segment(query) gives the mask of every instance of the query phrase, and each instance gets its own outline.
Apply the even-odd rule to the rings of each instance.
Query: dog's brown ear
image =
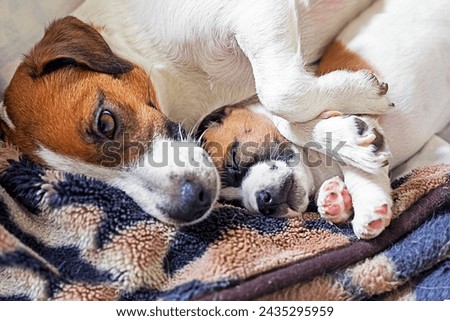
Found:
[[[101,35],[91,26],[72,16],[67,16],[53,22],[46,30],[43,38],[36,45],[26,57],[24,62],[30,70],[30,76],[37,77],[50,73],[60,68],[68,66],[75,66],[88,69],[99,72],[116,75],[128,72],[133,69],[133,65],[129,62],[116,56],[112,51]]]

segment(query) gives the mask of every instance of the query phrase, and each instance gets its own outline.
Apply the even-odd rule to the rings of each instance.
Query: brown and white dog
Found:
[[[308,137],[314,137],[314,143],[308,146],[316,149],[325,147],[328,141],[334,147],[340,142],[353,142],[361,148],[354,157],[388,154],[387,143],[392,154],[391,164],[395,167],[417,152],[432,135],[442,129],[450,120],[450,57],[450,39],[445,35],[450,26],[450,10],[440,0],[432,3],[409,0],[391,1],[378,1],[345,28],[336,41],[329,46],[317,69],[317,73],[326,73],[336,69],[356,70],[360,68],[371,69],[389,81],[391,88],[387,95],[397,106],[393,112],[377,119],[366,116],[340,116],[298,124],[292,124],[267,112],[259,103],[248,104],[239,109],[226,108],[205,118],[200,127],[202,138],[222,176],[223,187],[221,197],[230,201],[240,201],[247,209],[269,215],[288,216],[305,210],[310,199],[315,197],[321,215],[334,223],[346,221],[354,210],[352,223],[355,234],[363,239],[377,236],[390,223],[392,202],[387,168],[371,171],[362,171],[347,160],[343,163],[327,160],[323,154],[297,147],[307,145]],[[276,128],[284,130],[288,139],[298,145],[287,141]],[[341,149],[349,147],[346,143]]]
[[[384,113],[391,108],[384,95],[387,85],[379,83],[371,73],[341,71],[317,78],[306,71],[305,66],[318,59],[324,48],[344,25],[374,0],[314,1],[293,0],[185,1],[162,0],[154,1],[87,1],[73,14],[80,19],[69,16],[56,21],[48,27],[43,38],[23,60],[6,91],[0,110],[0,126],[6,141],[19,147],[22,152],[33,160],[54,168],[85,174],[108,182],[128,193],[142,208],[163,221],[174,224],[196,223],[208,215],[218,193],[219,180],[215,169],[202,160],[208,157],[205,151],[191,142],[179,147],[171,137],[177,136],[178,128],[163,115],[190,128],[204,115],[221,106],[240,101],[257,93],[267,109],[292,121],[310,120],[330,108],[344,112]],[[369,163],[376,168],[383,164],[382,160]]]
[[[150,79],[143,69],[115,55],[100,35],[95,29],[73,17],[56,21],[48,28],[43,38],[25,58],[17,70],[5,94],[4,101],[0,108],[1,127],[7,142],[19,147],[22,153],[37,162],[45,164],[57,169],[83,174],[103,180],[125,191],[146,211],[162,221],[173,224],[195,223],[208,215],[217,197],[219,180],[216,170],[204,162],[208,154],[193,142],[181,142],[183,134],[179,126],[162,114]]]

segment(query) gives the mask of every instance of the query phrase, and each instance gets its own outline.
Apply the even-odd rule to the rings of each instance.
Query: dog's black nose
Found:
[[[208,211],[212,204],[212,200],[209,192],[199,183],[191,181],[186,181],[181,187],[180,203],[176,210],[169,214],[171,218],[172,218],[185,223],[192,222],[200,218]]]
[[[261,214],[268,215],[274,215],[277,211],[278,207],[284,203],[280,198],[279,200],[279,195],[273,194],[273,191],[266,190],[262,190],[256,193],[256,203],[257,201],[258,210]]]
[[[292,181],[288,178],[281,186],[273,188],[258,191],[255,196],[259,212],[264,215],[276,215],[279,209],[285,204],[286,204],[288,195],[292,186]]]

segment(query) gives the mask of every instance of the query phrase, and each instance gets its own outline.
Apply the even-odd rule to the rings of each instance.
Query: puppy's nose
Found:
[[[281,186],[273,188],[258,191],[255,196],[259,212],[264,215],[275,215],[280,207],[285,204],[286,204],[288,195],[290,191],[292,184],[292,180],[286,180]]]
[[[264,215],[274,215],[279,207],[281,205],[285,203],[288,195],[281,195],[274,191],[266,190],[262,190],[256,193],[256,200],[259,212]]]
[[[181,188],[180,205],[177,210],[168,215],[172,218],[186,223],[194,221],[200,218],[208,211],[212,204],[212,200],[209,192],[199,183],[191,181],[186,181]]]

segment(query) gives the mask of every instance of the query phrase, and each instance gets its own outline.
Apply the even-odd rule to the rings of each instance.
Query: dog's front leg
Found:
[[[272,113],[285,119],[290,122],[305,122],[311,120],[327,110],[336,110],[346,114],[384,114],[390,110],[391,106],[384,95],[387,90],[387,85],[380,83],[374,75],[367,71],[350,72],[342,70],[334,71],[319,77],[314,76],[305,70],[306,61],[302,58],[301,37],[298,26],[303,22],[298,20],[296,1],[260,0],[256,1],[245,1],[252,6],[248,8],[239,7],[240,12],[236,23],[235,37],[240,47],[249,60],[252,68],[255,81],[256,91],[263,105]]]

